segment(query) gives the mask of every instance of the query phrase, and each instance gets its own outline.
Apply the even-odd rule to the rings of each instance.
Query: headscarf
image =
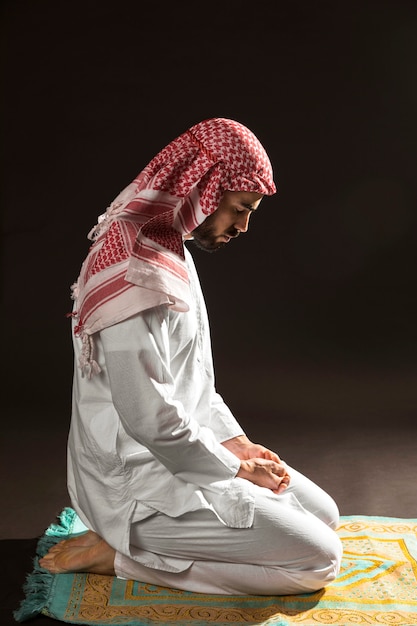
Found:
[[[249,129],[237,121],[223,118],[211,118],[194,125],[162,149],[137,176],[113,201],[88,236],[94,242],[82,266],[78,281],[72,286],[75,305],[72,315],[78,320],[73,331],[83,339],[83,347],[80,365],[88,376],[101,370],[93,357],[92,334],[151,307],[166,304],[178,311],[188,311],[190,301],[190,291],[184,253],[183,236],[190,233],[216,210],[225,191],[241,191],[272,195],[275,191],[271,163],[261,143]]]

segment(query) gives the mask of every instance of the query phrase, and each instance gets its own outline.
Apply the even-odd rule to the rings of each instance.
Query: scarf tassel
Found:
[[[94,358],[94,347],[93,338],[85,332],[78,332],[82,340],[82,347],[80,356],[79,361],[79,365],[82,371],[82,375],[90,379],[95,375],[101,372],[101,368],[97,362]]]

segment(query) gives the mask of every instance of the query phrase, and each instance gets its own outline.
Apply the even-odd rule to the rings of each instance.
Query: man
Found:
[[[198,592],[230,594],[287,594],[317,590],[335,578],[340,567],[341,545],[335,532],[339,513],[333,500],[316,485],[284,463],[276,453],[249,440],[215,388],[207,313],[192,258],[183,243],[190,239],[205,250],[214,251],[247,230],[251,214],[257,210],[263,196],[275,193],[271,164],[263,147],[250,130],[234,120],[215,118],[198,123],[165,147],[115,200],[89,235],[94,241],[74,289],[74,347],[76,362],[73,390],[73,410],[68,446],[68,486],[73,506],[89,530],[86,534],[57,544],[39,563],[51,572],[90,571]]]

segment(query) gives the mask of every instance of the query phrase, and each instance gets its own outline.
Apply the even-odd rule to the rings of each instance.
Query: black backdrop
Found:
[[[88,246],[86,234],[115,195],[140,171],[157,151],[192,124],[211,116],[233,117],[250,127],[264,144],[273,164],[279,193],[264,200],[248,234],[214,255],[195,253],[211,320],[218,387],[235,412],[247,419],[255,412],[268,420],[278,416],[324,420],[342,416],[371,421],[395,410],[398,418],[411,420],[416,408],[415,268],[417,99],[417,2],[398,0],[301,1],[144,2],[17,0],[2,3],[3,113],[3,155],[2,200],[4,230],[2,283],[4,403],[38,410],[60,415],[66,429],[69,408],[72,362],[69,323],[64,314],[71,308],[69,286],[76,278]]]

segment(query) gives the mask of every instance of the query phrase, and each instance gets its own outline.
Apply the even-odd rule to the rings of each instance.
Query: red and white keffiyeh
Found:
[[[100,369],[93,357],[93,345],[91,337],[95,332],[119,322],[139,312],[164,303],[179,311],[188,311],[190,299],[188,276],[184,257],[183,236],[190,233],[218,208],[221,197],[226,190],[253,192],[270,195],[276,192],[270,161],[262,145],[252,132],[238,121],[222,118],[212,118],[196,124],[162,149],[128,186],[114,200],[88,235],[94,242],[82,266],[80,275],[73,289],[77,322],[75,333],[83,338],[83,352],[81,366],[89,376]]]

